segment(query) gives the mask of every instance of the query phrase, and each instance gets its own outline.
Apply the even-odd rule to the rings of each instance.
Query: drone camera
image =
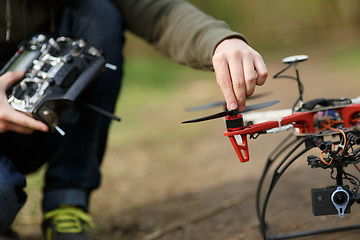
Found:
[[[331,201],[332,199],[333,204],[336,204],[342,206],[340,205],[345,205],[349,200],[348,194],[345,190],[341,189],[337,189],[332,195]]]
[[[340,218],[341,216],[341,219],[344,215],[344,212],[349,202],[349,193],[340,186],[332,193],[331,200],[337,211]]]
[[[351,197],[351,193],[348,186],[331,186],[326,188],[314,189],[311,190],[312,198],[312,209],[315,216],[325,215],[329,215],[338,214],[340,218],[343,218],[345,213],[346,214],[350,213],[350,207],[354,202]]]

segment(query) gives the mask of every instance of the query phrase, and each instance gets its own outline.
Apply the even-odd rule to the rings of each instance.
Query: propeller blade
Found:
[[[202,105],[189,108],[186,109],[186,111],[195,111],[207,109],[219,106],[224,106],[226,109],[226,102],[224,101],[216,101],[218,102],[214,102]],[[258,98],[266,96],[271,94],[271,91],[267,91],[269,92],[265,92],[253,95],[247,98],[247,100],[257,99]]]
[[[203,117],[185,121],[181,123],[192,123],[205,121],[223,117],[231,115],[234,115],[246,112],[252,111],[269,107],[280,102],[281,101],[275,100],[277,101],[272,101],[263,103],[246,106],[245,110],[240,112],[241,111],[236,110],[226,111],[221,112],[211,115]]]
[[[219,102],[215,102],[211,103],[198,106],[185,109],[187,110],[185,111],[193,111],[202,110],[215,107],[220,106],[226,106],[226,102],[224,101],[217,101]]]
[[[182,122],[183,123],[192,123],[204,121],[218,118],[224,117],[229,115],[235,111],[237,110],[233,110],[231,111],[226,111],[218,113],[204,117],[199,118],[186,121]]]
[[[257,104],[246,106],[245,110],[240,112],[240,113],[244,113],[247,112],[261,109],[269,107],[274,105],[280,102],[281,101],[276,100],[275,101],[271,101],[263,103]]]

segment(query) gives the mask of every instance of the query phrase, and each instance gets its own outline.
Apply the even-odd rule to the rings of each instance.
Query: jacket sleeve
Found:
[[[216,20],[212,17],[204,13],[189,3],[182,0],[114,0],[118,6],[124,17],[127,29],[149,42],[166,55],[170,57],[177,62],[195,68],[213,70],[212,61],[212,56],[216,47],[222,40],[232,37],[236,37],[246,41],[245,37],[238,33],[231,31],[229,27],[225,22]]]

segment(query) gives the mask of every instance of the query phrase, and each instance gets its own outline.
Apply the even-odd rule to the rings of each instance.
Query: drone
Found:
[[[329,99],[319,98],[304,102],[303,98],[304,86],[300,80],[299,63],[309,60],[307,55],[294,55],[281,60],[287,66],[274,75],[274,79],[284,78],[295,80],[297,84],[299,95],[292,107],[288,109],[259,112],[250,112],[273,106],[279,102],[278,100],[246,106],[245,111],[227,110],[225,102],[219,102],[192,108],[188,110],[197,110],[222,105],[226,110],[212,115],[185,121],[181,123],[196,123],[224,117],[226,125],[224,136],[228,137],[240,161],[244,163],[250,161],[249,145],[248,138],[255,139],[263,134],[283,132],[292,130],[290,134],[281,142],[269,156],[258,186],[256,198],[257,215],[260,222],[260,229],[264,239],[287,239],[347,230],[360,229],[360,225],[355,225],[344,227],[320,230],[276,236],[268,236],[266,232],[268,225],[266,221],[266,212],[270,197],[276,185],[285,172],[293,163],[312,149],[319,149],[319,155],[307,155],[307,164],[314,169],[331,169],[331,179],[335,180],[335,184],[324,188],[316,188],[311,190],[312,204],[312,209],[314,216],[329,215],[337,215],[341,218],[350,213],[350,207],[355,203],[360,204],[360,179],[344,170],[350,165],[354,165],[359,173],[360,169],[357,165],[360,161],[360,97],[352,99],[346,98]],[[262,202],[261,193],[265,178],[270,172],[270,168],[277,160],[280,160],[273,173],[270,185]],[[295,76],[284,73],[293,67],[295,71]],[[349,186],[343,182],[348,180]],[[306,147],[301,150],[302,145]]]
[[[294,79],[298,82],[300,95],[292,109],[288,109],[276,111],[271,111],[266,115],[270,115],[277,120],[268,121],[256,124],[252,124],[251,119],[245,126],[243,114],[248,112],[273,106],[281,101],[273,101],[247,106],[244,111],[232,110],[220,112],[212,115],[185,121],[181,123],[192,123],[205,121],[218,118],[225,117],[227,131],[223,134],[229,138],[240,161],[241,162],[248,162],[250,159],[247,137],[249,134],[251,139],[260,134],[272,133],[284,131],[294,128],[298,129],[298,134],[308,135],[311,134],[321,134],[325,130],[318,127],[320,118],[316,118],[319,112],[328,112],[339,114],[343,117],[342,121],[345,128],[349,128],[357,125],[359,119],[353,117],[360,112],[360,97],[355,99],[328,99],[320,98],[304,103],[302,98],[303,92],[303,86],[299,78],[298,67],[298,63],[307,60],[309,56],[303,55],[297,55],[289,57],[283,59],[283,63],[288,63],[287,67],[275,75],[274,78],[282,78],[286,77]],[[281,76],[281,74],[294,65],[296,69],[296,77],[288,76]],[[221,102],[213,103],[188,109],[189,110],[198,110],[219,105]],[[249,119],[263,116],[259,114],[250,115],[249,113]],[[280,116],[285,113],[293,113],[285,116]],[[296,108],[297,103],[300,103],[300,107]]]

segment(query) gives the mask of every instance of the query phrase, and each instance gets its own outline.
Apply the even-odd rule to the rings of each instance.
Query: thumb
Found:
[[[0,77],[0,90],[5,90],[7,86],[8,86],[20,80],[24,77],[25,73],[24,71],[18,71],[14,72],[10,71],[8,72],[7,72]]]

